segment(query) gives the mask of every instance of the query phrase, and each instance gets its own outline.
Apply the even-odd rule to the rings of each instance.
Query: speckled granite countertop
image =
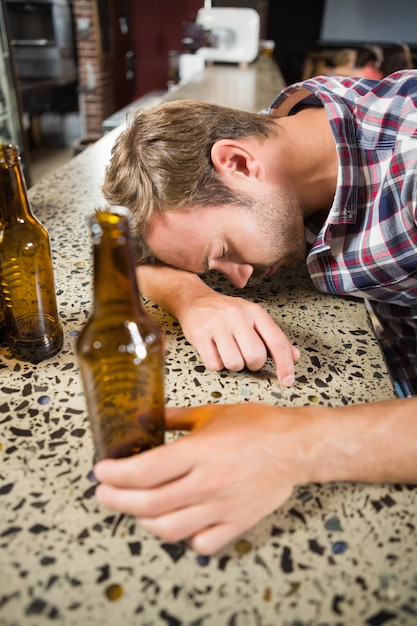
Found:
[[[4,345],[0,349],[0,626],[39,626],[57,624],[65,626],[245,626],[416,625],[417,617],[416,489],[405,486],[350,484],[311,485],[296,490],[288,503],[241,538],[211,558],[201,558],[183,544],[167,544],[142,531],[133,519],[99,507],[90,478],[93,449],[74,349],[76,338],[91,309],[92,274],[87,218],[101,202],[100,186],[115,134],[111,133],[29,191],[34,211],[49,230],[52,243],[59,308],[65,331],[65,345],[59,356],[35,366],[13,360]],[[256,401],[293,405],[312,403],[337,405],[393,397],[392,386],[362,303],[317,294],[304,273],[284,273],[250,289],[247,294],[265,305],[302,352],[293,389],[278,386],[270,361],[261,373],[206,372],[193,348],[186,342],[175,320],[148,302],[148,310],[163,327],[166,338],[166,395],[169,405]],[[217,287],[223,289],[227,282],[219,279]]]

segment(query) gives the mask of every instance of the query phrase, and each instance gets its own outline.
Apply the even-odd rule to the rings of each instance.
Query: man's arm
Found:
[[[223,405],[215,404],[185,409],[167,409],[167,427],[174,429],[193,428],[191,433],[173,442],[127,459],[101,461],[95,468],[95,475],[102,484],[97,487],[97,496],[101,503],[111,508],[137,517],[143,527],[168,541],[188,540],[194,549],[203,554],[212,554],[283,504],[297,485],[338,481],[354,481],[378,483],[417,483],[417,398],[343,407],[281,407],[258,404]]]
[[[174,315],[180,323],[185,336],[199,353],[204,364],[208,369],[216,371],[225,368],[236,372],[246,367],[255,371],[263,368],[269,352],[274,362],[278,379],[285,387],[294,383],[294,361],[299,358],[299,351],[290,342],[265,310],[259,305],[246,300],[217,293],[202,281],[196,274],[162,265],[137,267],[139,285],[143,294]]]

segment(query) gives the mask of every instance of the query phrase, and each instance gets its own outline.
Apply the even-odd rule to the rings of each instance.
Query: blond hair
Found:
[[[191,205],[206,206],[218,206],[233,203],[247,205],[247,199],[235,193],[222,183],[211,160],[211,149],[215,142],[223,138],[238,139],[254,136],[263,141],[275,132],[276,126],[272,118],[267,116],[196,101],[185,100],[165,103],[148,110],[138,109],[130,118],[126,129],[120,134],[113,147],[110,164],[107,168],[102,190],[105,198],[112,205],[126,206],[132,214],[134,231],[138,248],[138,262],[149,262],[150,254],[144,239],[154,212],[185,208]]]

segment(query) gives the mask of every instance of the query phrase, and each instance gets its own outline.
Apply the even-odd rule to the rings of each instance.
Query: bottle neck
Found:
[[[136,314],[144,312],[140,298],[134,264],[133,247],[129,229],[129,224],[127,216],[108,212],[102,212],[96,214],[91,221],[93,243],[94,275],[94,310],[95,314],[105,309],[114,311],[120,307],[128,308]]]
[[[0,218],[4,221],[8,221],[9,219],[33,217],[27,195],[27,190],[22,168],[19,152],[16,146],[10,145],[0,145]]]

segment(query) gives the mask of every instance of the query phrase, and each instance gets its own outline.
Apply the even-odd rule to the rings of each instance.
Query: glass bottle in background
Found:
[[[118,207],[108,211],[98,212],[90,219],[94,265],[94,302],[92,315],[81,332],[77,344],[77,352],[92,430],[96,454],[95,461],[106,457],[127,457],[164,443],[165,426],[164,413],[164,364],[161,331],[148,315],[141,302],[135,270],[128,212]]]
[[[5,315],[4,313],[3,304],[0,297],[0,346],[4,341],[6,336],[6,332]]]
[[[58,316],[49,236],[47,231],[33,214],[30,207],[18,148],[13,145],[0,145],[0,293],[4,311],[6,327],[6,339],[13,356],[18,359],[37,363],[54,355],[60,350],[63,344],[63,330]]]

